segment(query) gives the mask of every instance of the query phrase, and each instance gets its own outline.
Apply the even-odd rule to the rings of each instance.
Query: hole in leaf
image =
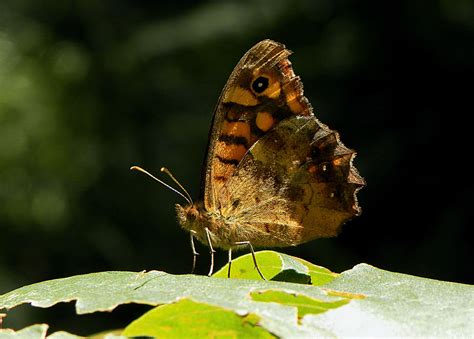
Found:
[[[293,306],[297,308],[298,312],[298,318],[299,322],[306,314],[318,314],[323,313],[331,309],[334,309],[346,305],[351,299],[345,299],[333,301],[326,301],[317,299],[302,295],[288,293],[276,290],[266,290],[268,291],[253,292],[251,295],[252,300],[260,302],[273,302],[288,306]]]

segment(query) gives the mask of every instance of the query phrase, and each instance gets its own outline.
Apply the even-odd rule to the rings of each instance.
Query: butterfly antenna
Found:
[[[192,200],[189,195],[189,193],[185,190],[183,188],[178,182],[178,184],[183,190],[186,194],[186,195],[159,179],[147,171],[142,168],[138,166],[133,166],[129,169],[132,170],[136,170],[141,172],[149,176],[153,179],[179,195],[185,199],[189,204],[193,204]],[[175,180],[171,175],[171,177],[176,183],[176,178]]]
[[[172,174],[166,167],[162,167],[160,170],[160,171],[165,173],[179,186],[186,195],[188,198],[191,204],[193,204],[193,201],[189,193],[188,192],[181,184]]]

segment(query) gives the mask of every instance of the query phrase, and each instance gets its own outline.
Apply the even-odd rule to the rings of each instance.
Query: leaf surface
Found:
[[[135,303],[161,305],[138,319],[127,331],[137,330],[144,324],[149,327],[155,322],[158,328],[148,330],[157,331],[162,330],[167,322],[165,314],[174,313],[174,321],[190,333],[194,330],[193,319],[198,329],[200,318],[205,323],[213,319],[221,319],[214,331],[221,331],[219,325],[228,324],[230,333],[238,333],[242,330],[255,331],[264,330],[259,335],[272,335],[284,337],[307,336],[334,336],[338,337],[355,336],[471,336],[474,331],[474,286],[439,281],[390,272],[378,269],[366,264],[361,264],[339,275],[301,260],[275,253],[256,253],[260,268],[270,277],[279,277],[284,272],[291,277],[293,273],[298,277],[309,276],[312,282],[327,279],[327,283],[321,286],[255,279],[227,279],[190,275],[173,275],[158,271],[142,272],[101,272],[47,281],[23,287],[0,296],[0,309],[9,309],[26,302],[39,307],[49,307],[59,302],[76,301],[76,311],[80,314],[102,311],[111,311],[120,304]],[[242,276],[255,270],[251,258],[245,257],[234,261],[236,275],[243,271]],[[225,268],[216,274],[218,276],[226,272]],[[207,311],[210,317],[202,317]],[[214,328],[209,323],[205,327]]]

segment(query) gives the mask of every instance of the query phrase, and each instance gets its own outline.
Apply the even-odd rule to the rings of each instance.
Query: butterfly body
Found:
[[[338,134],[317,120],[308,101],[304,96],[301,80],[294,73],[288,57],[291,52],[283,45],[270,40],[264,40],[253,47],[245,54],[235,68],[223,90],[215,110],[209,138],[209,146],[204,166],[200,200],[186,206],[176,205],[178,220],[182,227],[203,243],[213,247],[231,249],[246,243],[259,247],[280,247],[297,245],[316,238],[335,236],[343,223],[360,213],[356,193],[365,183],[352,164],[355,152],[347,148],[340,142]]]

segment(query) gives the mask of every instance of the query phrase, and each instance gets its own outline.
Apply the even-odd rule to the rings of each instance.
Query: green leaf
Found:
[[[216,313],[233,320],[226,320],[236,334],[245,324],[242,317],[250,314],[255,321],[249,323],[251,327],[257,324],[267,332],[281,337],[312,336],[441,336],[449,337],[471,336],[474,331],[474,286],[438,281],[385,271],[363,264],[341,274],[335,278],[332,273],[295,258],[265,251],[262,256],[267,256],[274,270],[273,278],[286,271],[293,271],[301,275],[325,277],[332,281],[322,286],[316,286],[274,281],[211,278],[192,275],[173,275],[156,271],[136,273],[132,272],[103,272],[47,281],[23,287],[0,296],[0,308],[11,308],[26,302],[41,307],[48,307],[60,302],[75,301],[78,314],[113,310],[118,304],[137,303],[153,305],[173,304],[170,309],[178,307],[183,314],[196,312],[195,307],[191,302],[181,304],[176,302],[183,299],[190,299],[201,307],[209,307]],[[199,327],[199,319],[188,317],[179,321],[196,320],[188,327],[191,332],[194,326]],[[247,260],[246,267],[253,270],[253,262]],[[268,275],[267,264],[262,258],[263,269]],[[154,316],[164,313],[156,309]],[[275,257],[279,260],[280,265],[275,265]],[[262,254],[258,253],[259,266]],[[235,265],[241,260],[236,258]]]
[[[216,338],[221,337],[225,338],[229,337],[234,338],[240,337],[245,338],[274,338],[274,336],[262,328],[258,325],[260,317],[254,314],[247,314],[239,315],[235,312],[223,308],[196,302],[189,299],[183,299],[175,303],[154,308],[130,324],[121,335],[128,336],[143,336],[185,338],[186,337],[209,337]]]
[[[11,308],[24,303],[30,303],[34,306],[43,307],[49,307],[59,302],[66,302],[76,300],[76,309],[78,314],[90,313],[98,311],[110,311],[120,304],[133,303],[156,305],[171,303],[183,298],[189,298],[195,301],[220,307],[242,313],[254,313],[261,318],[260,325],[270,332],[279,336],[319,334],[324,335],[329,334],[323,330],[298,325],[296,308],[272,303],[254,302],[250,297],[250,292],[268,289],[283,289],[289,293],[302,294],[318,299],[329,301],[341,300],[341,297],[328,296],[325,292],[314,286],[272,281],[235,279],[216,279],[203,276],[187,275],[173,275],[157,271],[145,272],[105,272],[82,275],[47,281],[23,287],[0,296],[0,308]]]
[[[430,337],[471,337],[474,332],[474,287],[470,285],[440,281],[385,271],[366,264],[359,264],[352,269],[341,274],[341,276],[325,286],[327,294],[341,296],[352,294],[355,298],[346,306],[315,316],[310,315],[304,318],[302,323],[311,326],[321,326],[335,335],[340,337],[353,336],[376,336],[411,337],[419,336]],[[360,294],[367,297],[357,300]]]
[[[124,329],[122,328],[123,329],[108,330],[93,334],[94,335],[89,335],[88,338],[93,339],[107,339],[126,338],[122,336],[122,333]]]
[[[49,326],[46,324],[34,324],[36,325],[29,326],[23,329],[16,331],[9,329],[0,329],[0,339],[19,338],[44,338]]]
[[[270,251],[260,251],[256,253],[257,263],[262,273],[268,280],[292,282],[306,284],[310,283],[318,286],[323,285],[331,281],[338,275],[323,267],[315,265],[304,260],[281,253]],[[246,254],[232,261],[231,268],[231,278],[238,279],[245,279],[262,280],[255,267],[251,254]],[[228,270],[228,263],[213,275],[214,277],[227,278]]]
[[[63,331],[57,331],[52,334],[47,336],[48,339],[81,339],[84,337],[79,336]]]
[[[328,269],[324,267],[313,264],[305,260],[296,257],[292,257],[297,261],[304,265],[308,270],[307,274],[309,274],[311,279],[311,284],[315,286],[321,286],[326,284],[332,281],[339,276],[339,274],[332,272]]]
[[[45,324],[36,324],[27,327],[23,329],[16,331],[9,329],[0,329],[0,339],[21,338],[37,338],[60,339],[78,339],[83,337],[74,335],[70,333],[63,331],[58,331],[46,337],[49,325]],[[103,338],[126,338],[120,336],[122,329],[118,332],[113,331],[107,331],[92,337],[90,337],[96,339]]]

